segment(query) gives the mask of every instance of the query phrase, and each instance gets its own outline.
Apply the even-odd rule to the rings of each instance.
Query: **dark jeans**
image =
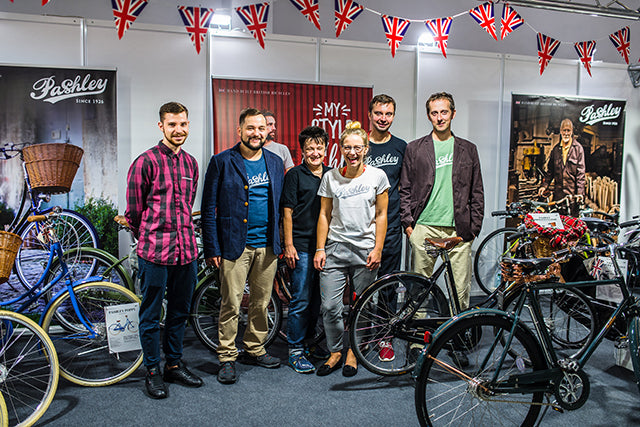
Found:
[[[387,274],[400,271],[403,234],[399,229],[395,231],[388,232],[384,244],[381,261],[377,276],[379,278]],[[388,317],[389,313],[396,313],[397,309],[397,294],[393,288],[387,288],[381,292],[378,303],[382,318]]]
[[[157,365],[161,362],[160,349],[160,318],[163,300],[166,292],[167,303],[163,341],[163,349],[167,365],[174,365],[181,359],[182,355],[184,333],[189,314],[193,291],[196,283],[197,267],[197,261],[184,265],[178,265],[168,266],[155,264],[139,257],[139,276],[143,298],[140,307],[140,336],[144,357],[144,365],[149,368]]]
[[[313,266],[313,253],[298,252],[299,260],[296,261],[296,265],[294,270],[290,270],[291,286],[291,300],[289,304],[287,323],[287,334],[289,350],[301,350],[304,346],[304,339],[307,337],[313,337],[317,320],[319,315],[320,306],[319,277],[318,271]]]

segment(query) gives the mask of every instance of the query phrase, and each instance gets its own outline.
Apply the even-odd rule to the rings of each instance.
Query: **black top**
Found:
[[[317,225],[320,209],[320,203],[321,197],[316,194],[320,185],[321,178],[313,174],[304,163],[291,169],[285,175],[283,191],[281,198],[281,208],[292,208],[293,236],[293,244],[297,251],[311,253],[315,252],[316,244],[316,233]],[[332,168],[323,165],[322,176]]]
[[[388,219],[388,233],[396,233],[401,231],[400,212],[400,199],[398,189],[403,158],[407,144],[404,140],[392,135],[388,142],[380,144],[372,143],[368,144],[370,148],[367,160],[367,164],[382,169],[386,174],[390,183],[388,209],[387,211]]]

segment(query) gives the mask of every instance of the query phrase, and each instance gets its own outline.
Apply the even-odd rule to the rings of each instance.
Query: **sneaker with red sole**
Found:
[[[379,360],[385,362],[392,361],[395,359],[395,355],[393,347],[390,341],[381,341],[379,344],[380,349],[378,354]]]

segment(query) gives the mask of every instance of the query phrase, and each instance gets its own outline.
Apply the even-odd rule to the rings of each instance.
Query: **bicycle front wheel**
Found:
[[[218,328],[221,301],[220,286],[217,275],[213,275],[197,288],[192,302],[191,315],[191,323],[200,341],[212,351],[216,351],[219,345]],[[268,334],[263,346],[268,347],[276,338],[282,322],[282,306],[275,292],[272,292],[268,308]],[[242,299],[239,315],[236,342],[236,348],[242,348],[242,339],[248,323],[248,317],[249,295],[246,289]]]
[[[542,391],[526,394],[513,388],[513,393],[496,393],[493,378],[499,383],[514,375],[521,375],[545,368],[545,361],[535,337],[523,328],[517,328],[509,348],[503,347],[513,323],[504,317],[483,314],[462,318],[454,323],[430,346],[417,378],[415,401],[417,415],[422,426],[448,426],[533,425],[539,413],[543,395]]]
[[[426,330],[434,331],[439,324],[436,320],[428,327],[429,319],[434,317],[447,320],[450,315],[447,301],[440,289],[425,278],[419,279],[414,274],[399,273],[379,280],[366,289],[357,301],[350,319],[349,334],[352,349],[360,364],[375,374],[390,376],[403,374],[411,370],[415,365],[417,354],[423,345],[422,339]],[[417,304],[420,304],[413,318],[408,314]],[[414,341],[407,340],[408,335],[413,335]],[[386,347],[385,353],[382,347]]]
[[[474,258],[473,268],[476,281],[481,290],[489,296],[501,282],[500,259],[508,249],[510,244],[506,239],[511,235],[518,231],[516,228],[506,227],[494,231],[487,236],[479,245]]]
[[[43,329],[30,319],[20,314],[2,310],[0,314],[0,392],[3,398],[3,425],[32,425],[43,415],[49,406],[57,389],[59,372],[58,361],[55,349],[51,341]]]
[[[15,264],[15,271],[21,283],[28,289],[32,288],[44,274],[50,251],[49,245],[41,242],[37,237],[40,227],[37,221],[26,224],[19,234],[23,241],[18,251]],[[75,211],[63,209],[59,216],[51,219],[56,235],[59,240],[64,251],[85,246],[97,248],[99,244],[99,240],[96,230],[88,219]],[[69,265],[73,265],[73,259],[65,256]]]
[[[72,288],[78,303],[78,311],[74,310],[69,292],[65,292],[53,301],[44,315],[43,327],[54,343],[60,363],[60,374],[71,382],[85,386],[101,386],[113,384],[125,378],[137,369],[142,362],[142,350],[135,350],[117,353],[112,353],[109,348],[107,339],[104,307],[140,302],[139,298],[127,289],[109,282],[91,282]],[[61,325],[57,312],[63,313],[62,318],[74,325],[70,330]],[[80,314],[92,327],[93,331],[88,331],[80,319]]]

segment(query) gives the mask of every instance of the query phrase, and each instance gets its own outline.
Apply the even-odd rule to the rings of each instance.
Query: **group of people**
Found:
[[[329,137],[322,128],[311,126],[302,130],[297,138],[302,152],[302,163],[295,167],[285,146],[275,142],[275,116],[249,107],[241,112],[237,130],[238,144],[212,157],[205,176],[201,210],[205,262],[219,269],[221,297],[218,356],[220,368],[216,379],[225,385],[237,382],[236,362],[277,369],[282,362],[263,348],[268,331],[267,309],[280,253],[291,271],[292,293],[287,319],[288,363],[296,372],[327,375],[341,368],[345,377],[357,374],[357,358],[343,341],[343,297],[348,278],[357,296],[377,277],[401,268],[403,232],[410,238],[414,271],[430,276],[435,262],[423,248],[425,238],[461,237],[465,241],[452,251],[453,272],[461,307],[468,308],[471,276],[471,242],[479,234],[484,212],[484,197],[480,165],[476,145],[451,133],[451,124],[456,112],[452,95],[442,92],[431,95],[426,103],[427,117],[434,127],[431,133],[408,144],[390,133],[396,110],[394,98],[377,94],[369,103],[370,133],[365,132],[357,121],[349,124],[338,140],[344,165],[331,169],[324,164]],[[182,363],[182,341],[196,275],[197,248],[190,215],[197,187],[198,169],[195,159],[181,149],[188,135],[188,111],[183,105],[173,102],[161,106],[159,127],[163,134],[162,142],[139,156],[131,166],[128,177],[126,216],[138,241],[142,298],[140,309],[140,332],[146,370],[145,386],[150,398],[167,398],[166,381],[193,387],[200,387],[203,381]],[[247,282],[249,286],[248,324],[243,339],[244,352],[239,353],[236,344],[240,304]],[[328,351],[307,345],[321,315],[326,334]],[[160,373],[160,313],[164,294],[168,301],[162,345],[165,357],[164,372]],[[378,356],[383,361],[394,360],[393,342],[381,341]],[[316,369],[312,358],[325,361]]]

